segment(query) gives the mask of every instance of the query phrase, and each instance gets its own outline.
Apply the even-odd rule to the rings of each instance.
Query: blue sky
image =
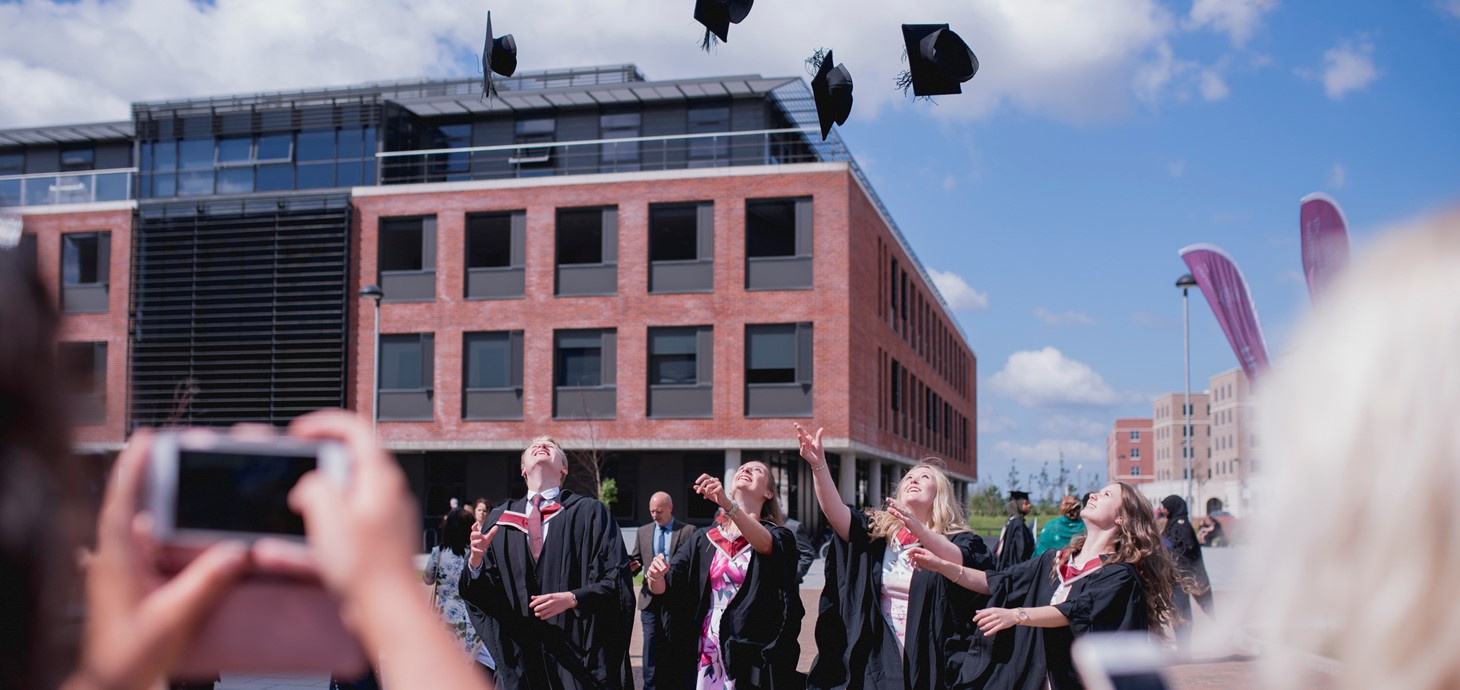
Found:
[[[1014,456],[1026,475],[1063,450],[1070,466],[1103,471],[1104,434],[1115,417],[1150,415],[1150,396],[1182,386],[1178,248],[1198,241],[1221,245],[1238,261],[1249,281],[1272,353],[1279,353],[1309,302],[1299,271],[1298,199],[1325,190],[1343,203],[1356,252],[1386,226],[1460,202],[1460,0],[1333,1],[1231,0],[921,0],[916,3],[814,0],[762,0],[714,54],[699,53],[691,0],[314,0],[148,0],[0,1],[0,128],[126,119],[130,101],[474,74],[483,14],[490,8],[498,31],[516,34],[522,70],[633,62],[653,79],[741,74],[803,75],[801,60],[819,46],[832,47],[856,79],[856,107],[841,133],[922,260],[949,280],[946,291],[979,359],[981,477],[1002,484]],[[979,55],[983,67],[961,95],[914,103],[893,92],[902,22],[950,22]],[[1237,364],[1202,297],[1192,294],[1193,388]]]

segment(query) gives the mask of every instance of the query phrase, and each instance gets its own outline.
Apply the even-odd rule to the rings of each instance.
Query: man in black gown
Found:
[[[460,589],[474,625],[496,661],[497,686],[509,690],[620,690],[633,687],[628,652],[635,606],[627,555],[619,529],[606,506],[592,498],[577,495],[560,488],[567,471],[566,455],[552,438],[539,436],[523,454],[521,464],[529,495],[497,507],[473,536],[468,567],[463,570]]]
[[[1035,543],[1033,535],[1025,520],[1032,507],[1027,492],[1019,491],[1011,491],[1007,510],[1009,517],[1002,529],[998,546],[995,553],[995,570],[1002,570],[1008,567],[1028,560],[1033,554]]]

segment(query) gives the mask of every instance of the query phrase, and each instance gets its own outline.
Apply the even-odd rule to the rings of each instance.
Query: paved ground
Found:
[[[1195,638],[1193,656],[1198,662],[1172,666],[1167,669],[1166,676],[1173,690],[1245,689],[1255,687],[1254,661],[1230,658],[1230,652],[1199,633],[1212,627],[1213,622],[1198,610],[1194,615]],[[225,673],[217,690],[322,690],[328,687],[328,678],[321,676],[279,677],[250,676]],[[1217,597],[1218,612],[1222,610],[1224,602],[1239,585],[1237,571],[1240,549],[1207,549],[1205,558]],[[801,670],[808,670],[816,652],[813,638],[818,599],[823,585],[821,561],[817,561],[803,584],[802,596],[807,612],[801,635]],[[639,626],[635,625],[630,649],[637,680],[641,662],[641,635]]]

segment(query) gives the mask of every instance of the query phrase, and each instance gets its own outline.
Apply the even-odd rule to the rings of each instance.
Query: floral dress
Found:
[[[436,579],[435,598],[433,605],[456,637],[469,658],[475,658],[484,651],[480,640],[470,620],[465,604],[459,593],[459,584],[462,571],[466,564],[465,555],[459,555],[448,549],[442,550],[440,546],[433,548],[426,566],[427,572],[434,571]]]
[[[717,548],[710,569],[710,581],[712,600],[711,608],[705,620],[701,635],[699,669],[697,676],[696,690],[734,690],[735,682],[727,677],[720,653],[720,626],[722,615],[743,584],[753,552],[747,541],[742,537],[732,541],[711,539]]]

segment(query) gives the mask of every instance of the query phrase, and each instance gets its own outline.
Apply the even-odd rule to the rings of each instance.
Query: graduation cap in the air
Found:
[[[487,13],[485,40],[482,56],[483,83],[483,93],[487,98],[496,94],[496,89],[491,76],[494,72],[504,77],[513,76],[517,66],[517,49],[514,37],[510,34],[500,37],[494,38],[492,28],[490,11]]]
[[[1009,498],[1014,501],[1029,500],[1029,492],[1013,490],[1009,492]]]
[[[823,141],[827,138],[833,122],[838,125],[844,124],[850,113],[853,101],[853,83],[849,72],[844,64],[834,66],[833,54],[830,49],[823,53],[819,52],[807,61],[817,70],[811,84]]]
[[[899,76],[898,85],[905,90],[910,87],[916,96],[920,97],[961,93],[961,83],[968,81],[975,75],[979,67],[978,59],[962,38],[950,29],[948,24],[903,24],[902,29],[910,69]]]
[[[696,0],[694,15],[694,19],[706,27],[706,31],[702,40],[701,47],[707,52],[716,44],[716,38],[720,42],[728,42],[728,30],[731,23],[737,24],[744,20],[751,10],[753,0]]]

